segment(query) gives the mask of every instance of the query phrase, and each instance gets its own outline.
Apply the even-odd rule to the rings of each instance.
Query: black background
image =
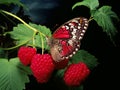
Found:
[[[114,22],[116,26],[118,33],[115,38],[115,41],[116,45],[115,45],[111,42],[109,37],[102,31],[102,28],[97,25],[96,22],[92,21],[93,22],[90,22],[88,29],[81,43],[81,49],[83,49],[96,56],[96,58],[98,58],[99,65],[92,71],[89,77],[84,84],[84,90],[110,90],[108,89],[114,90],[118,90],[119,86],[118,84],[119,82],[119,62],[120,58],[119,47],[120,40],[119,36],[120,36],[119,32],[120,28],[120,22]],[[50,17],[46,23],[44,23],[54,31],[54,26],[57,25],[59,26],[60,25],[66,21],[70,19],[75,17],[82,16],[89,18],[90,15],[89,10],[89,9],[83,6],[79,7],[76,7],[72,12],[71,9],[72,5],[81,0],[65,0],[60,4],[59,8],[54,9],[48,17]],[[53,83],[48,85],[43,85],[41,86],[36,84],[33,79],[33,82],[31,82],[30,86],[27,87],[37,88],[41,88],[41,90],[46,90],[50,89],[55,90],[67,90],[62,86],[65,86],[60,83],[57,84],[53,79]],[[120,17],[120,7],[118,2],[114,0],[99,0],[100,6],[107,5],[112,6],[112,10]],[[29,89],[32,90],[34,89]],[[59,80],[57,81],[59,82]]]
[[[95,68],[92,70],[90,75],[84,83],[84,90],[110,90],[108,89],[115,90],[119,90],[119,80],[120,74],[119,76],[120,70],[119,71],[120,51],[120,30],[120,22],[114,22],[117,29],[118,33],[114,39],[116,44],[115,45],[111,42],[109,37],[103,32],[101,27],[98,26],[96,22],[92,21],[93,22],[90,22],[88,29],[82,41],[81,42],[81,49],[83,49],[94,55],[97,59],[98,58],[99,65]],[[83,16],[89,18],[90,16],[89,9],[83,6],[79,7],[76,7],[72,12],[71,8],[75,3],[83,0],[58,0],[59,2],[58,1],[59,6],[54,8],[51,10],[48,9],[43,15],[47,16],[45,17],[47,18],[43,21],[45,22],[32,20],[35,22],[33,23],[41,24],[45,25],[50,28],[54,31],[56,27],[57,27],[68,20],[74,18],[74,17]],[[37,83],[35,79],[31,76],[30,77],[30,83],[26,84],[26,90],[67,90],[66,88],[59,79],[51,79],[50,82],[47,83],[42,85]],[[100,6],[107,5],[112,6],[112,9],[118,16],[120,19],[120,6],[118,1],[116,0],[99,0]],[[37,15],[35,16],[39,18],[39,15]],[[36,8],[40,7],[38,6],[34,7]],[[55,0],[53,0],[54,3]],[[37,13],[39,11],[38,9]],[[29,14],[28,15],[29,17]]]
[[[81,49],[83,49],[96,56],[96,58],[98,58],[99,65],[92,71],[89,77],[84,84],[84,90],[110,90],[108,89],[114,90],[118,90],[119,86],[118,84],[119,82],[119,59],[120,61],[119,52],[119,41],[120,43],[119,33],[116,36],[115,39],[116,46],[111,42],[109,38],[96,23],[97,22],[91,21],[87,31],[81,43]],[[72,11],[71,10],[72,5],[81,0],[63,0],[63,2],[61,2],[59,7],[54,9],[48,16],[50,18],[44,24],[51,28],[54,32],[54,26],[57,25],[59,26],[60,25],[70,19],[75,17],[82,16],[89,18],[90,14],[89,13],[89,9],[85,7],[81,6],[76,8]],[[37,84],[35,80],[32,77],[31,79],[31,83],[27,85],[28,90],[32,90],[35,88],[40,88],[35,90],[50,90],[48,89],[57,90],[66,90],[65,86],[61,83],[60,84],[60,80],[57,81],[51,80],[53,82],[48,82],[47,84],[41,85]],[[99,0],[100,4],[100,7],[104,5],[107,5],[112,6],[112,10],[120,17],[120,9],[119,4],[117,1],[113,0]],[[115,22],[116,27],[118,31],[119,32],[120,28],[120,22],[117,23]]]

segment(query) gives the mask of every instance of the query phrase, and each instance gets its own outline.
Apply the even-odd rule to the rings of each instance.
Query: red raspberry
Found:
[[[64,82],[65,80],[66,85],[71,86],[79,86],[85,79],[88,75],[89,75],[90,71],[85,63],[81,62],[77,64],[73,64],[69,65],[69,66],[66,70],[64,74]]]
[[[66,60],[63,60],[59,62],[55,62],[55,69],[64,69],[68,64],[69,60],[68,59],[64,59]]]
[[[33,56],[36,54],[36,48],[29,47],[25,46],[24,46],[20,47],[20,49],[18,51],[18,56],[22,64],[26,66],[30,64]]]
[[[42,54],[36,54],[33,58],[31,64],[31,66],[30,67],[33,73],[33,75],[37,80],[38,82],[42,83],[46,83],[49,79],[50,78],[53,71],[54,71],[54,66],[55,68],[54,63],[54,62],[51,56],[48,54],[40,55]]]

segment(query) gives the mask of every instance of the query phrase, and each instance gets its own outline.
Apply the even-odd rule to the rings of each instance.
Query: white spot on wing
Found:
[[[75,33],[77,29],[74,28],[73,30]]]
[[[85,34],[81,33],[80,35],[83,36]]]
[[[79,29],[82,27],[78,26],[78,30]]]
[[[85,30],[82,30],[83,33],[85,33]]]
[[[79,39],[80,40],[83,38],[80,36]]]
[[[87,29],[86,25],[85,27],[84,25],[84,29]]]
[[[72,54],[68,56],[70,57],[74,56],[72,55]]]
[[[73,44],[72,40],[69,40],[68,42],[71,46]]]
[[[75,33],[74,31],[70,33],[73,35],[74,37],[76,32]]]
[[[74,28],[73,24],[72,26],[71,24],[71,28]]]
[[[77,47],[80,47],[80,45],[77,45]]]
[[[71,37],[74,39],[76,39],[76,36]]]
[[[85,26],[88,26],[87,22],[86,24],[85,22]]]
[[[67,25],[66,27],[67,31],[69,28]]]
[[[78,48],[76,48],[75,51],[78,51]]]
[[[67,59],[70,57],[65,57]]]
[[[77,53],[75,52],[74,50],[73,54]]]
[[[78,25],[81,26],[80,22]]]

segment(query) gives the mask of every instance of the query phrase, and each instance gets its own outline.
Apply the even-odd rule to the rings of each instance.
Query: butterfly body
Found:
[[[57,62],[62,61],[60,60],[68,59],[73,56],[80,47],[81,42],[80,44],[80,42],[82,39],[87,29],[88,25],[88,21],[87,19],[83,17],[78,17],[80,18],[75,18],[70,20],[59,27],[53,34],[52,38],[49,40],[50,50],[52,56],[54,61]]]

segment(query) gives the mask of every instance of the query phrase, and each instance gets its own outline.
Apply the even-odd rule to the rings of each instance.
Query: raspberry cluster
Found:
[[[50,78],[53,71],[54,71],[55,65],[53,60],[50,54],[44,54],[42,55],[37,53],[36,49],[31,47],[23,46],[18,50],[18,55],[19,59],[23,65],[27,66],[30,65],[30,68],[32,72],[34,77],[35,77],[38,82],[42,83],[46,83],[49,79]]]
[[[80,63],[74,64],[69,65],[69,66],[66,70],[64,74],[64,80],[66,84],[66,85],[71,86],[79,86],[85,79],[88,75],[89,75],[90,71],[85,63],[81,62]]]
[[[53,62],[52,57],[48,54],[40,55],[42,54],[38,54],[34,55],[34,56],[32,60],[31,66],[30,67],[33,73],[33,74],[36,78],[38,82],[42,83],[46,83],[49,79],[50,78],[52,73],[54,70],[54,66],[55,66]]]
[[[18,56],[22,64],[26,66],[31,64],[32,57],[37,53],[35,52],[37,52],[35,48],[23,46],[19,48],[21,49],[18,50]]]
[[[67,59],[60,62],[54,62],[54,61],[51,55],[49,54],[41,54],[37,53],[37,49],[30,47],[26,46],[22,46],[18,51],[18,55],[19,59],[23,65],[28,66],[30,66],[31,72],[32,70],[33,75],[39,83],[44,83],[48,82],[48,81],[50,78],[54,70],[57,69],[55,70],[64,69],[66,66],[66,69],[64,73],[63,79],[66,85],[71,86],[79,86],[85,79],[88,75],[89,75],[90,71],[86,64],[82,62],[76,64],[72,64],[68,65],[69,60]]]

